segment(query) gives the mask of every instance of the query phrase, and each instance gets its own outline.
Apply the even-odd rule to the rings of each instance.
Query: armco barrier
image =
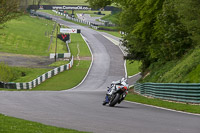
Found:
[[[200,84],[190,83],[136,83],[134,86],[134,90],[135,92],[140,94],[144,96],[146,96],[163,99],[166,100],[176,101],[180,102],[191,103],[200,103]]]
[[[70,63],[69,63],[65,65],[63,65],[52,70],[51,70],[35,79],[29,82],[23,83],[18,83],[10,82],[6,83],[0,82],[1,83],[1,87],[3,88],[12,89],[31,89],[35,87],[43,82],[49,78],[50,78],[56,75],[61,72],[66,71],[64,70],[69,70],[73,65],[73,55],[71,60]]]

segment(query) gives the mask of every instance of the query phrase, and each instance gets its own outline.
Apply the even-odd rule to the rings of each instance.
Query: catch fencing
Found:
[[[159,98],[161,99],[175,101],[189,103],[200,103],[200,84],[190,83],[136,83],[134,86],[134,91],[137,93],[141,94],[141,95],[155,98]]]

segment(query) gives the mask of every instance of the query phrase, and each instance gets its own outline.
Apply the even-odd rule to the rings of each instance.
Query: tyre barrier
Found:
[[[0,82],[0,88],[11,89],[31,89],[39,85],[43,82],[52,77],[60,73],[61,72],[68,70],[73,66],[73,55],[71,60],[70,63],[63,65],[47,72],[33,80],[29,82],[22,83],[8,82],[9,83]]]
[[[134,90],[135,92],[144,96],[146,96],[156,98],[173,101],[188,103],[200,103],[200,84],[196,83],[136,83],[134,86]]]
[[[56,58],[70,58],[71,57],[71,53],[55,53],[57,54],[53,53],[50,53],[50,59],[54,59],[56,55]]]

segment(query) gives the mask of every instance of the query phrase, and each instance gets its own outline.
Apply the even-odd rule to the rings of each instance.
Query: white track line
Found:
[[[171,109],[169,109],[162,107],[155,106],[141,103],[134,102],[125,100],[125,102],[135,104],[146,106],[155,108],[169,111],[180,113],[191,115],[200,116],[200,114],[191,113],[187,112],[179,111]]]
[[[162,108],[164,107],[159,107],[151,105],[134,102],[128,101],[125,100],[125,102],[131,103],[135,104],[142,105],[146,106],[160,109],[170,111],[181,113],[191,115],[200,116],[200,114],[190,113],[181,111],[177,111],[172,109]],[[119,47],[124,55],[125,55],[123,50],[120,48],[119,43],[119,42],[105,35],[102,35],[116,45],[119,46]],[[124,62],[125,72],[126,77],[127,75],[126,61],[126,59]],[[128,77],[129,78],[131,78],[140,74],[142,73],[140,72],[136,74]]]

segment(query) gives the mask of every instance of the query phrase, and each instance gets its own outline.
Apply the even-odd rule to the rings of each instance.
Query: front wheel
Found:
[[[115,97],[112,99],[111,100],[109,104],[109,106],[113,107],[114,106],[117,104],[120,98],[120,94],[118,93],[116,93]]]

